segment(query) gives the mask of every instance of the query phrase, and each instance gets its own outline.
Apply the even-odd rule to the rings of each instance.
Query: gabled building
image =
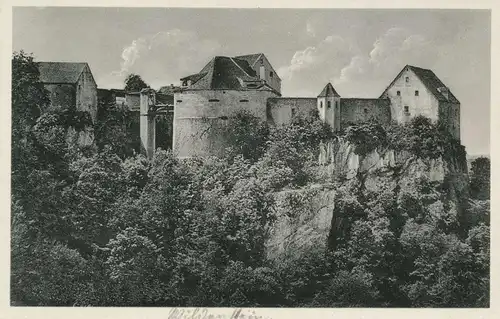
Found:
[[[50,93],[49,97],[52,107],[72,107],[79,111],[88,111],[94,123],[97,121],[97,111],[98,99],[97,86],[89,66],[87,63],[53,62],[39,62],[38,66],[40,74],[40,81]]]
[[[460,103],[447,86],[437,77],[433,71],[409,65],[406,65],[389,85],[382,94],[380,98],[388,98],[391,102],[391,115],[392,119],[399,123],[403,123],[407,122],[412,118],[421,115],[429,118],[433,121],[442,123],[456,139],[460,139]]]

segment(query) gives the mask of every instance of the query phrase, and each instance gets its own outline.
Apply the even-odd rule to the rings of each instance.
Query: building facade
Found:
[[[40,75],[40,80],[44,85],[45,89],[49,91],[50,102],[52,107],[73,108],[79,111],[87,111],[91,117],[94,124],[97,120],[97,113],[98,97],[97,86],[89,66],[87,63],[46,62],[39,62],[38,64]]]
[[[406,65],[382,94],[380,98],[388,98],[391,102],[391,115],[392,119],[399,123],[406,123],[412,118],[421,115],[429,118],[434,122],[438,121],[447,127],[449,131],[456,139],[460,139],[460,102],[435,74],[430,70],[408,65]]]

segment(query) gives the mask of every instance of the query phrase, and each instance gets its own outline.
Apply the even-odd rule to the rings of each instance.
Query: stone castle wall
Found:
[[[299,97],[295,98],[272,98],[268,99],[267,104],[267,111],[268,109],[267,119],[270,124],[277,125],[282,125],[291,122],[292,117],[295,115],[306,116],[312,111],[316,110],[316,98],[304,98]]]
[[[82,73],[76,85],[76,106],[77,110],[82,111],[87,111],[91,116],[93,122],[96,123],[97,117],[97,107],[98,103],[97,94],[97,86],[88,67],[86,67]]]
[[[221,130],[224,128],[228,118],[239,111],[246,110],[250,112],[264,121],[267,120],[267,100],[271,97],[276,97],[276,94],[270,91],[204,90],[192,90],[174,94],[174,121],[173,144],[173,151],[179,158],[183,158],[195,156],[202,156],[210,154],[217,154],[223,150],[225,146],[221,137]]]
[[[341,114],[340,118],[341,124],[341,128],[344,128],[350,124],[360,123],[372,120],[382,124],[390,123],[391,119],[390,99],[348,99],[341,98],[340,103],[340,110]]]
[[[460,139],[460,103],[443,102],[439,102],[439,117],[441,121],[447,128],[450,134],[454,136],[455,138]]]
[[[45,89],[49,91],[50,103],[52,107],[68,108],[75,107],[76,103],[76,92],[74,84],[44,84]]]

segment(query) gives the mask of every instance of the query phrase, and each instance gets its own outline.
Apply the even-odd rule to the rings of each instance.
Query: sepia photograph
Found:
[[[177,307],[169,318],[187,318],[184,307],[237,307],[231,318],[250,318],[239,308],[490,308],[490,165],[491,9],[208,8],[182,7],[18,7],[12,8],[10,214],[10,307]]]

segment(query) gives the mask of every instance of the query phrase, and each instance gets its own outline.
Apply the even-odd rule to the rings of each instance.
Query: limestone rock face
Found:
[[[322,186],[311,188],[279,192],[275,194],[277,213],[277,219],[271,231],[267,245],[268,258],[282,257],[293,253],[298,258],[302,253],[317,249],[321,250],[326,248],[327,241],[330,230],[333,213],[335,191]]]
[[[396,197],[398,192],[413,192],[416,188],[416,181],[420,178],[425,178],[438,188],[444,189],[446,195],[444,201],[446,208],[440,207],[438,202],[431,210],[444,216],[433,216],[437,219],[445,217],[447,223],[458,223],[464,200],[468,193],[468,180],[466,159],[456,158],[449,160],[440,157],[435,159],[419,158],[406,151],[397,151],[390,149],[376,149],[364,155],[356,154],[353,145],[343,140],[337,140],[321,145],[319,160],[319,171],[326,177],[325,184],[312,186],[303,189],[284,191],[275,194],[276,202],[277,220],[271,230],[267,244],[268,256],[272,258],[287,256],[299,257],[301,253],[327,248],[332,224],[336,230],[338,225],[346,225],[342,220],[345,213],[335,208],[335,201],[336,189],[329,183],[335,179],[344,181],[335,186],[340,187],[349,183],[359,185],[359,193],[366,194],[371,191],[377,191],[382,187],[392,190]]]

